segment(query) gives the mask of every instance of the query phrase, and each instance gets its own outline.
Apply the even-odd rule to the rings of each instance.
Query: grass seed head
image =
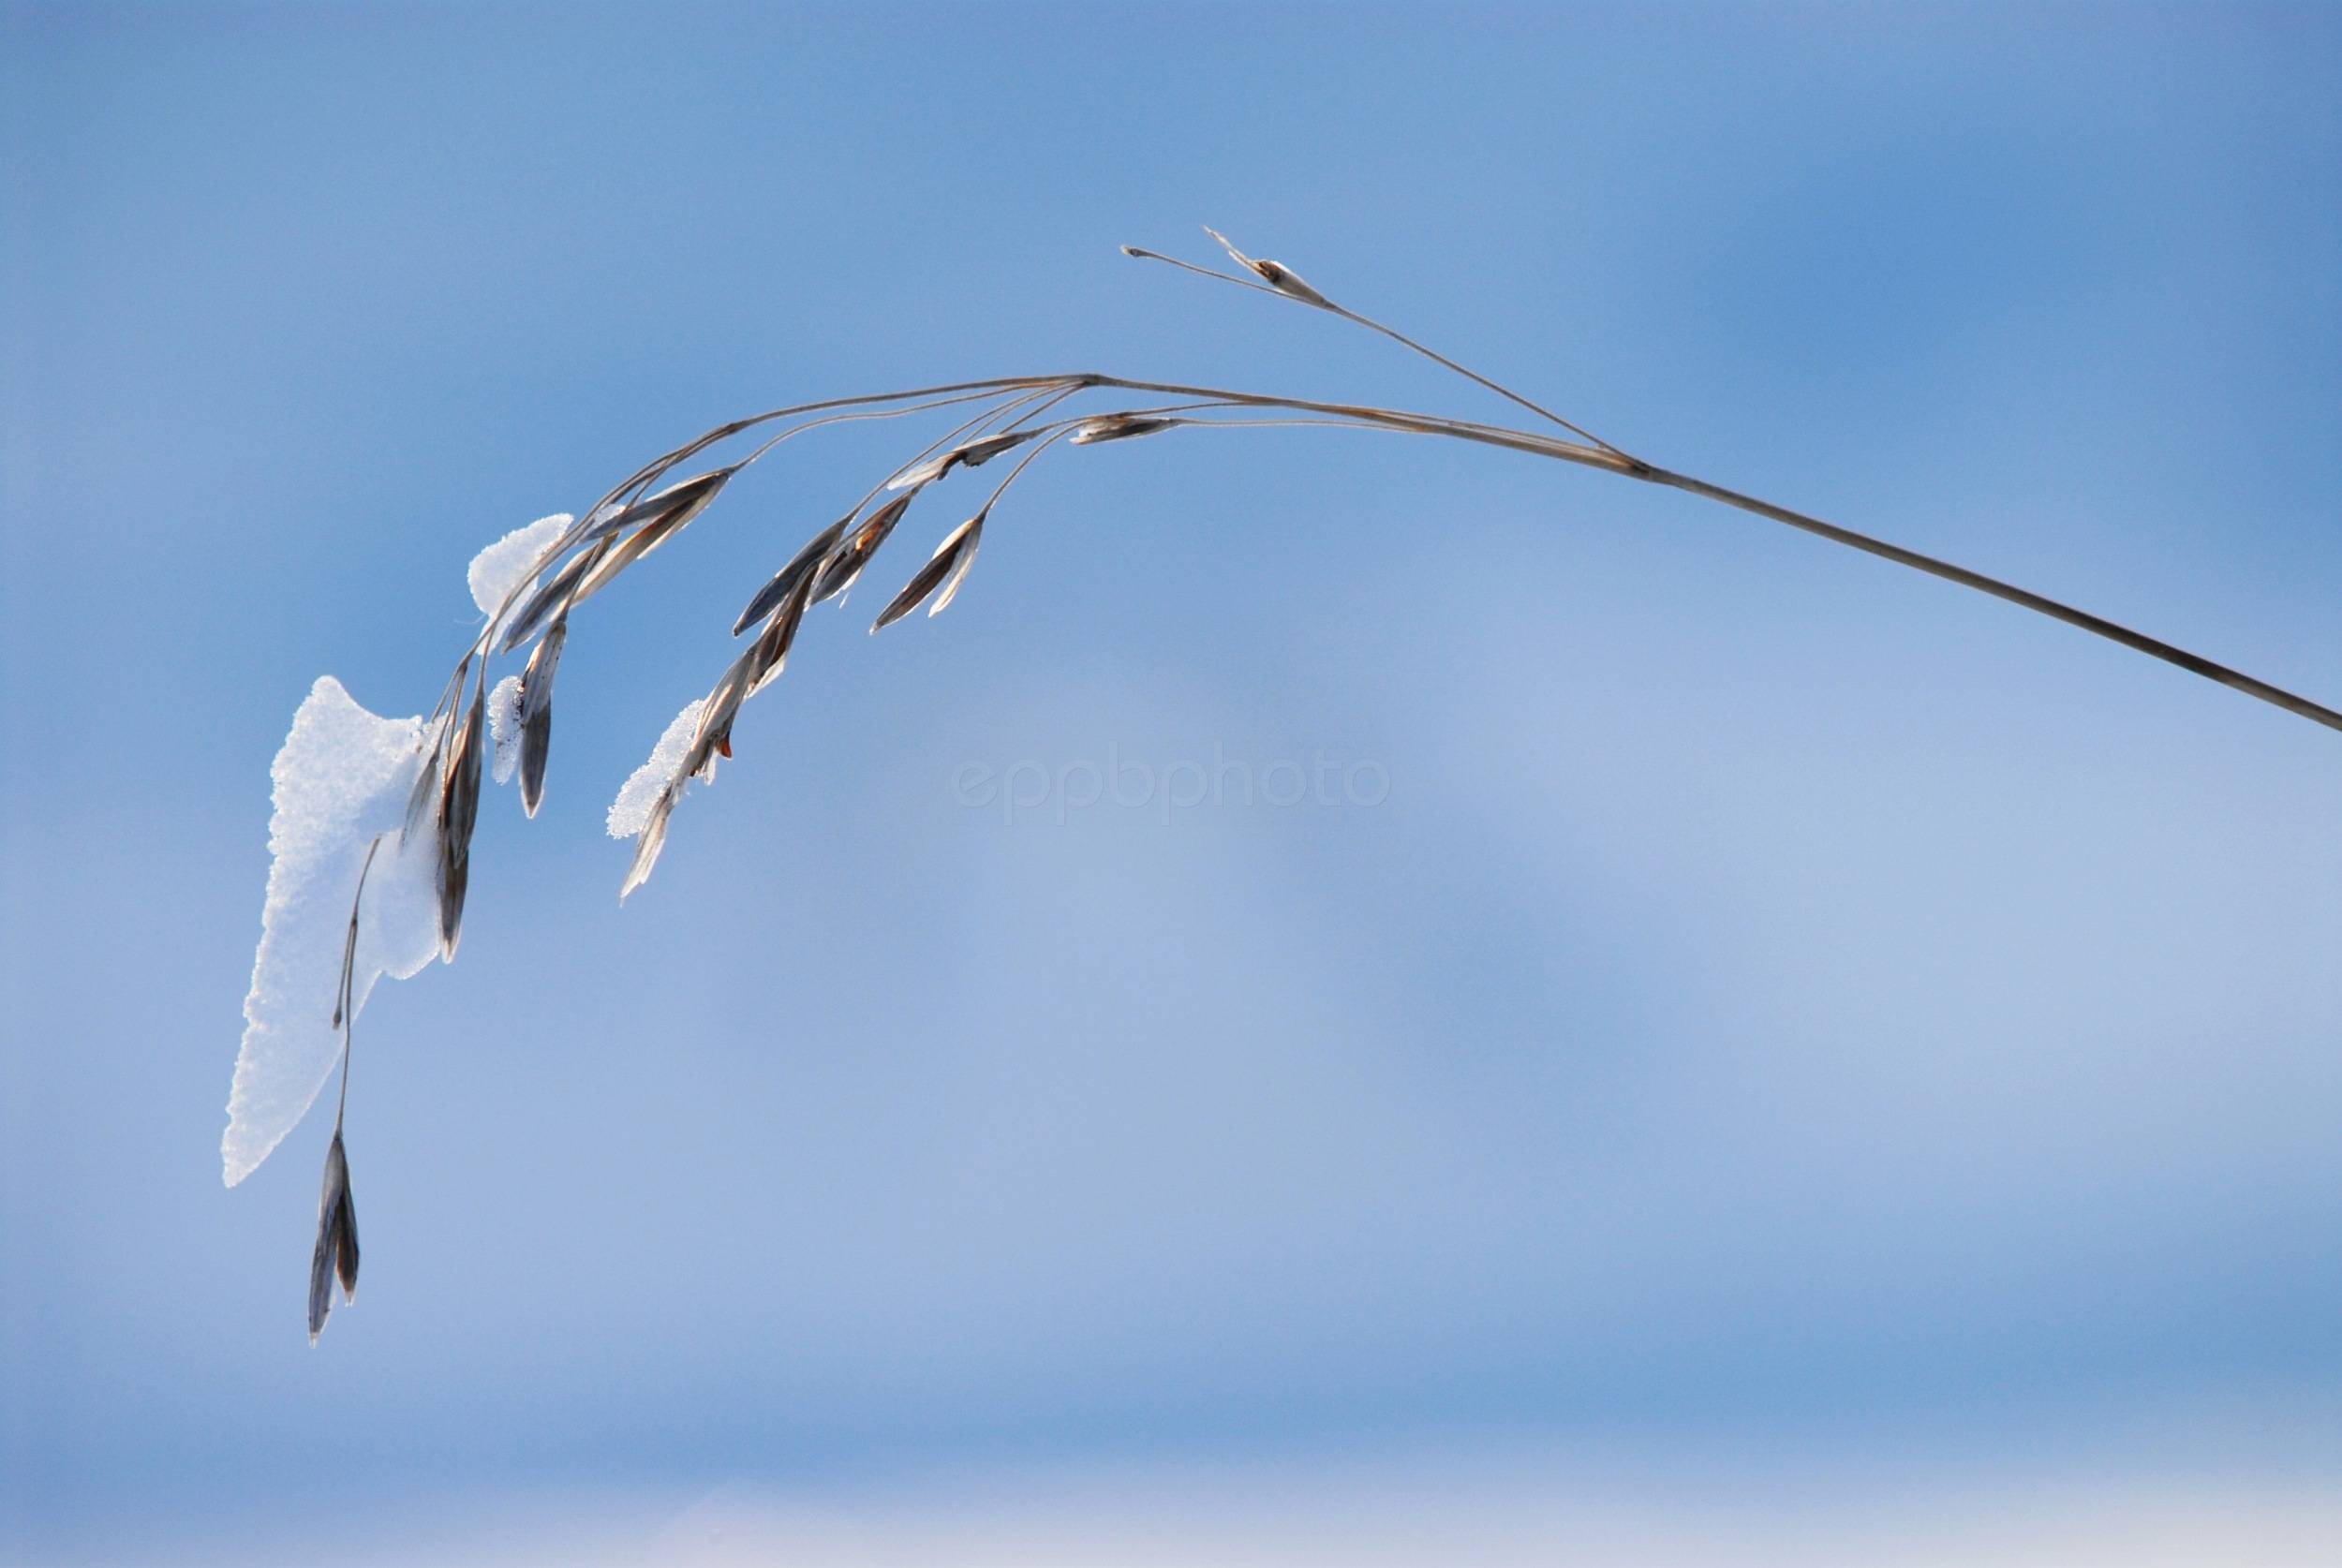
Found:
[[[320,1198],[318,1235],[314,1249],[308,1302],[308,1329],[310,1343],[315,1346],[332,1309],[334,1286],[338,1280],[346,1301],[354,1301],[360,1257],[353,1201],[343,1137],[337,1129],[329,1146]]]
[[[904,617],[942,585],[943,593],[928,612],[930,615],[939,613],[949,603],[972,563],[987,513],[980,511],[949,535],[872,624],[871,634]]]
[[[813,597],[816,603],[847,593],[897,524],[918,493],[913,489],[883,504],[837,545],[824,563],[814,588]]]
[[[722,467],[690,477],[627,505],[600,509],[579,532],[572,544],[594,543],[641,525],[667,521],[680,514],[685,522],[706,508],[737,470],[734,467]]]
[[[1331,302],[1289,269],[1277,261],[1253,258],[1240,251],[1222,234],[1206,225],[1205,231],[1220,244],[1232,259],[1280,292],[1303,303],[1321,308],[1333,309]]]
[[[1087,445],[1147,436],[1193,422],[1172,418],[1126,414],[1110,414],[1087,420],[1078,424],[1068,437],[1070,445]]]
[[[468,846],[477,817],[484,722],[484,690],[476,685],[473,702],[460,728],[441,773],[443,781],[438,823],[437,887],[442,961],[452,962],[458,945],[468,875]]]
[[[826,561],[854,516],[851,512],[815,536],[753,597],[735,622],[732,633],[736,637],[791,598],[801,582],[810,582],[817,568]]]
[[[525,813],[533,819],[541,804],[549,756],[553,692],[558,663],[566,643],[568,619],[564,614],[556,618],[532,653],[523,675],[521,701],[521,749],[518,771]]]

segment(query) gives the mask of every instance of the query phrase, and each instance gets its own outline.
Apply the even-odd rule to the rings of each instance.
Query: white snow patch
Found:
[[[222,1149],[224,1180],[232,1187],[258,1166],[304,1115],[336,1065],[341,1039],[332,1022],[351,904],[371,841],[384,836],[366,880],[352,984],[353,1017],[381,974],[403,979],[420,970],[439,949],[435,880],[436,835],[427,817],[402,849],[398,839],[410,790],[429,758],[428,732],[420,717],[383,718],[357,704],[334,678],[322,675],[298,711],[273,766],[272,862],[252,981],[244,1007],[246,1025],[236,1064]]]
[[[705,700],[702,697],[689,703],[667,727],[646,762],[625,781],[609,810],[606,824],[611,837],[631,838],[645,830],[659,795],[674,780],[689,747]]]
[[[517,765],[521,734],[520,706],[522,692],[522,678],[518,674],[506,676],[491,689],[486,700],[486,710],[493,742],[492,775],[495,782],[500,785],[510,782]]]
[[[495,615],[511,593],[543,567],[546,554],[573,520],[570,514],[555,513],[510,533],[480,552],[469,564],[467,579],[471,595],[482,614]]]

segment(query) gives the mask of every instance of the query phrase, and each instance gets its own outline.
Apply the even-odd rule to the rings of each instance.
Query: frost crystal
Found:
[[[645,830],[658,797],[674,778],[691,743],[705,699],[694,699],[667,727],[647,761],[626,780],[609,810],[606,824],[611,837],[631,838]]]
[[[272,766],[271,867],[251,986],[245,1002],[245,1028],[236,1064],[222,1149],[224,1180],[232,1187],[258,1166],[302,1117],[333,1072],[341,1043],[333,1019],[350,907],[369,844],[384,836],[365,888],[351,987],[353,1016],[379,976],[410,977],[438,951],[434,830],[427,817],[403,846],[398,842],[410,789],[427,763],[435,735],[419,717],[383,718],[357,704],[335,678],[318,679]]]

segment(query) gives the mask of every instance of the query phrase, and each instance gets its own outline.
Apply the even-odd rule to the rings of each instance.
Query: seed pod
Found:
[[[961,459],[956,450],[936,455],[900,472],[887,481],[885,488],[889,493],[921,487],[941,478]]]
[[[640,836],[636,855],[622,884],[619,895],[622,901],[633,891],[646,881],[663,847],[669,820],[681,789],[679,778],[661,791]]]
[[[812,576],[809,571],[800,574],[797,583],[759,640],[758,655],[748,694],[752,697],[783,673],[786,660],[811,597]]]
[[[908,614],[941,585],[943,592],[927,613],[931,615],[941,613],[955,596],[975,556],[986,513],[981,511],[963,524],[941,543],[934,554],[882,613],[871,628],[872,634]]]
[[[580,532],[573,544],[590,544],[645,524],[668,520],[678,513],[687,522],[708,506],[737,468],[724,467],[697,475],[624,506],[599,510]]]
[[[1126,414],[1109,414],[1086,421],[1075,428],[1068,439],[1071,445],[1083,445],[1142,436],[1193,422],[1169,418]]]
[[[529,638],[547,616],[566,603],[582,578],[600,561],[607,547],[596,544],[576,554],[533,593],[510,624],[499,651],[510,652]]]
[[[426,755],[408,797],[400,834],[402,847],[431,809],[441,789],[439,774],[440,751],[436,743],[427,742],[419,747]]]
[[[399,837],[402,848],[422,821],[427,811],[435,806],[443,789],[440,770],[453,721],[452,715],[418,747],[427,753],[409,792]],[[451,693],[459,693],[468,672],[473,655],[467,651],[460,659],[451,685]]]
[[[443,768],[443,787],[440,805],[437,880],[442,961],[452,962],[458,945],[468,872],[468,843],[476,821],[484,722],[484,692],[478,690]]]
[[[314,1347],[333,1308],[333,1287],[338,1280],[346,1301],[354,1301],[360,1257],[353,1202],[343,1138],[337,1128],[328,1150],[320,1200],[318,1238],[314,1249],[308,1304],[309,1340]]]
[[[615,541],[599,563],[585,574],[571,604],[580,603],[597,593],[624,570],[662,544],[694,518],[704,507],[676,510],[654,519]]]
[[[998,433],[965,444],[956,451],[961,464],[969,467],[979,466],[996,456],[1044,434],[1043,428]]]
[[[871,514],[840,543],[835,546],[818,576],[813,594],[815,603],[844,594],[854,584],[869,560],[899,521],[917,493],[913,490],[885,503]]]
[[[1004,432],[973,439],[908,468],[890,480],[885,488],[890,492],[922,486],[942,478],[956,466],[978,466],[996,456],[1044,434],[1043,429]]]
[[[676,771],[676,782],[696,776],[712,782],[717,756],[729,756],[729,738],[736,714],[753,684],[754,668],[764,640],[752,643],[728,667],[702,705],[689,747]]]
[[[553,690],[557,666],[566,643],[567,622],[565,614],[556,618],[531,656],[522,676],[519,779],[525,812],[533,819],[541,804],[549,754]]]
[[[798,582],[810,576],[833,551],[845,529],[853,522],[853,515],[850,513],[815,536],[752,598],[736,621],[733,632],[735,637],[767,614],[791,595]]]
[[[1252,258],[1239,251],[1223,235],[1206,226],[1206,231],[1225,249],[1231,258],[1276,289],[1298,301],[1322,308],[1334,309],[1331,302],[1286,267],[1276,261]]]

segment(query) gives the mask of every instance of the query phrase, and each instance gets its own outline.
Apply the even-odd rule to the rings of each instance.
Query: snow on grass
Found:
[[[333,1019],[350,907],[368,848],[378,834],[384,838],[366,882],[352,982],[353,1017],[381,974],[403,979],[420,970],[438,950],[434,833],[428,816],[402,848],[399,837],[409,792],[431,753],[421,717],[384,718],[361,707],[331,675],[317,680],[272,766],[271,871],[222,1148],[224,1180],[232,1187],[259,1164],[304,1116],[334,1072],[341,1043]]]
[[[522,678],[517,674],[505,676],[490,691],[486,700],[486,710],[493,743],[492,774],[494,781],[500,785],[510,782],[517,765],[522,727],[520,709],[522,691]]]
[[[675,777],[690,745],[704,701],[704,697],[689,703],[667,727],[646,762],[625,781],[607,814],[607,829],[612,837],[626,838],[639,836],[646,826],[658,798]]]
[[[272,766],[271,871],[222,1147],[224,1180],[232,1187],[252,1172],[303,1117],[334,1071],[341,1039],[332,1021],[351,905],[369,847],[379,835],[383,841],[367,879],[351,984],[353,1016],[362,1011],[377,979],[411,977],[439,950],[436,831],[429,815],[402,845],[407,803],[442,732],[418,717],[386,718],[365,710],[331,675],[317,680]],[[509,533],[479,553],[468,565],[467,583],[475,605],[491,617],[540,573],[571,517],[556,513]],[[508,676],[494,688],[488,703],[497,782],[508,781],[517,762],[519,676]]]
[[[543,557],[572,521],[571,515],[556,512],[513,531],[481,551],[469,564],[467,581],[473,600],[483,614],[495,615],[510,594],[526,580],[533,578],[545,562]]]

